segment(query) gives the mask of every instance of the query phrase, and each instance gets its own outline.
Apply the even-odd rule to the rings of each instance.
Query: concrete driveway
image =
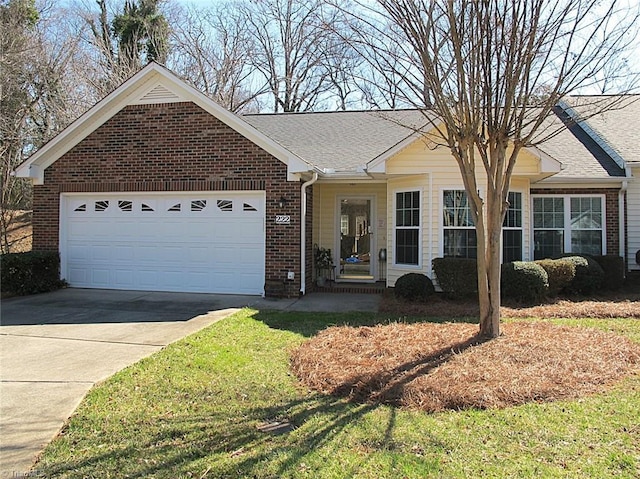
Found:
[[[179,339],[197,331],[247,306],[259,309],[310,311],[377,310],[380,297],[375,295],[310,294],[301,299],[274,300],[251,296],[70,289],[33,296],[6,299],[2,301],[0,336],[0,477],[22,477],[31,467],[37,455],[59,430],[94,384]]]

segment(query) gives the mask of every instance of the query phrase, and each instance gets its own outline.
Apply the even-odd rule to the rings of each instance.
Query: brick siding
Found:
[[[45,184],[34,188],[33,238],[34,250],[59,251],[59,207],[60,193],[73,192],[135,192],[252,190],[266,192],[266,281],[283,282],[288,296],[297,295],[300,287],[300,246],[301,198],[300,183],[287,181],[287,166],[193,103],[172,103],[171,104],[127,106],[45,170]],[[276,225],[274,219],[276,214],[291,214],[291,225]],[[285,282],[287,271],[295,271],[295,282]],[[286,211],[280,210],[278,203],[281,196],[287,199]],[[307,234],[311,239],[311,223],[307,222]],[[308,259],[307,271],[311,270],[311,263]]]

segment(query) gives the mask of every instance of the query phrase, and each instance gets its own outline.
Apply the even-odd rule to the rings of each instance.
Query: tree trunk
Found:
[[[502,211],[504,202],[502,198],[501,188],[489,188],[486,198],[486,211],[485,215],[486,235],[482,240],[488,242],[481,246],[478,240],[478,252],[479,258],[484,254],[484,261],[478,261],[480,313],[480,335],[487,338],[495,338],[500,336],[500,294],[501,264],[500,260],[501,248],[500,249],[503,217]],[[483,276],[484,290],[480,291],[480,276]]]

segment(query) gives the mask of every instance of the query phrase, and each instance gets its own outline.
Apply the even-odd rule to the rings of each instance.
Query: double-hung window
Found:
[[[443,195],[443,233],[444,257],[477,258],[477,240],[475,227],[472,218],[467,195],[464,190],[444,190]],[[509,206],[503,224],[502,240],[503,244],[503,262],[522,260],[523,237],[522,214],[522,192],[508,192]]]
[[[596,255],[603,254],[604,246],[604,201],[603,196],[588,196],[542,196],[533,198],[533,225],[534,259],[554,257],[564,253],[578,253]]]
[[[522,213],[522,193],[518,192],[508,192],[508,198],[509,206],[503,222],[502,246],[503,263],[522,260],[523,238]]]
[[[477,254],[477,243],[475,227],[473,222],[466,192],[463,190],[445,190],[443,193],[443,235],[444,257],[476,258]]]
[[[395,219],[395,263],[399,265],[419,265],[420,218],[420,191],[396,192]]]

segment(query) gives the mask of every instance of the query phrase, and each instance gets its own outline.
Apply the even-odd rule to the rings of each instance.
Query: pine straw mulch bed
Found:
[[[599,296],[574,298],[553,298],[540,305],[522,305],[503,302],[501,309],[501,316],[512,318],[640,318],[640,280],[628,285],[624,291],[617,293],[603,294]],[[392,290],[387,290],[380,306],[380,312],[394,313],[394,315],[450,318],[472,317],[477,318],[479,314],[479,309],[477,301],[465,299],[448,299],[441,294],[437,294],[431,297],[425,302],[413,302],[400,300],[395,298]]]
[[[431,412],[472,408],[502,408],[532,402],[542,402],[576,398],[603,391],[622,378],[640,371],[640,346],[621,336],[593,329],[553,325],[545,322],[516,322],[503,325],[504,335],[497,339],[483,342],[477,336],[477,324],[452,323],[419,323],[413,324],[395,323],[370,327],[330,327],[304,343],[292,353],[291,363],[293,372],[308,387],[323,393],[345,397],[356,402],[383,403]]]

